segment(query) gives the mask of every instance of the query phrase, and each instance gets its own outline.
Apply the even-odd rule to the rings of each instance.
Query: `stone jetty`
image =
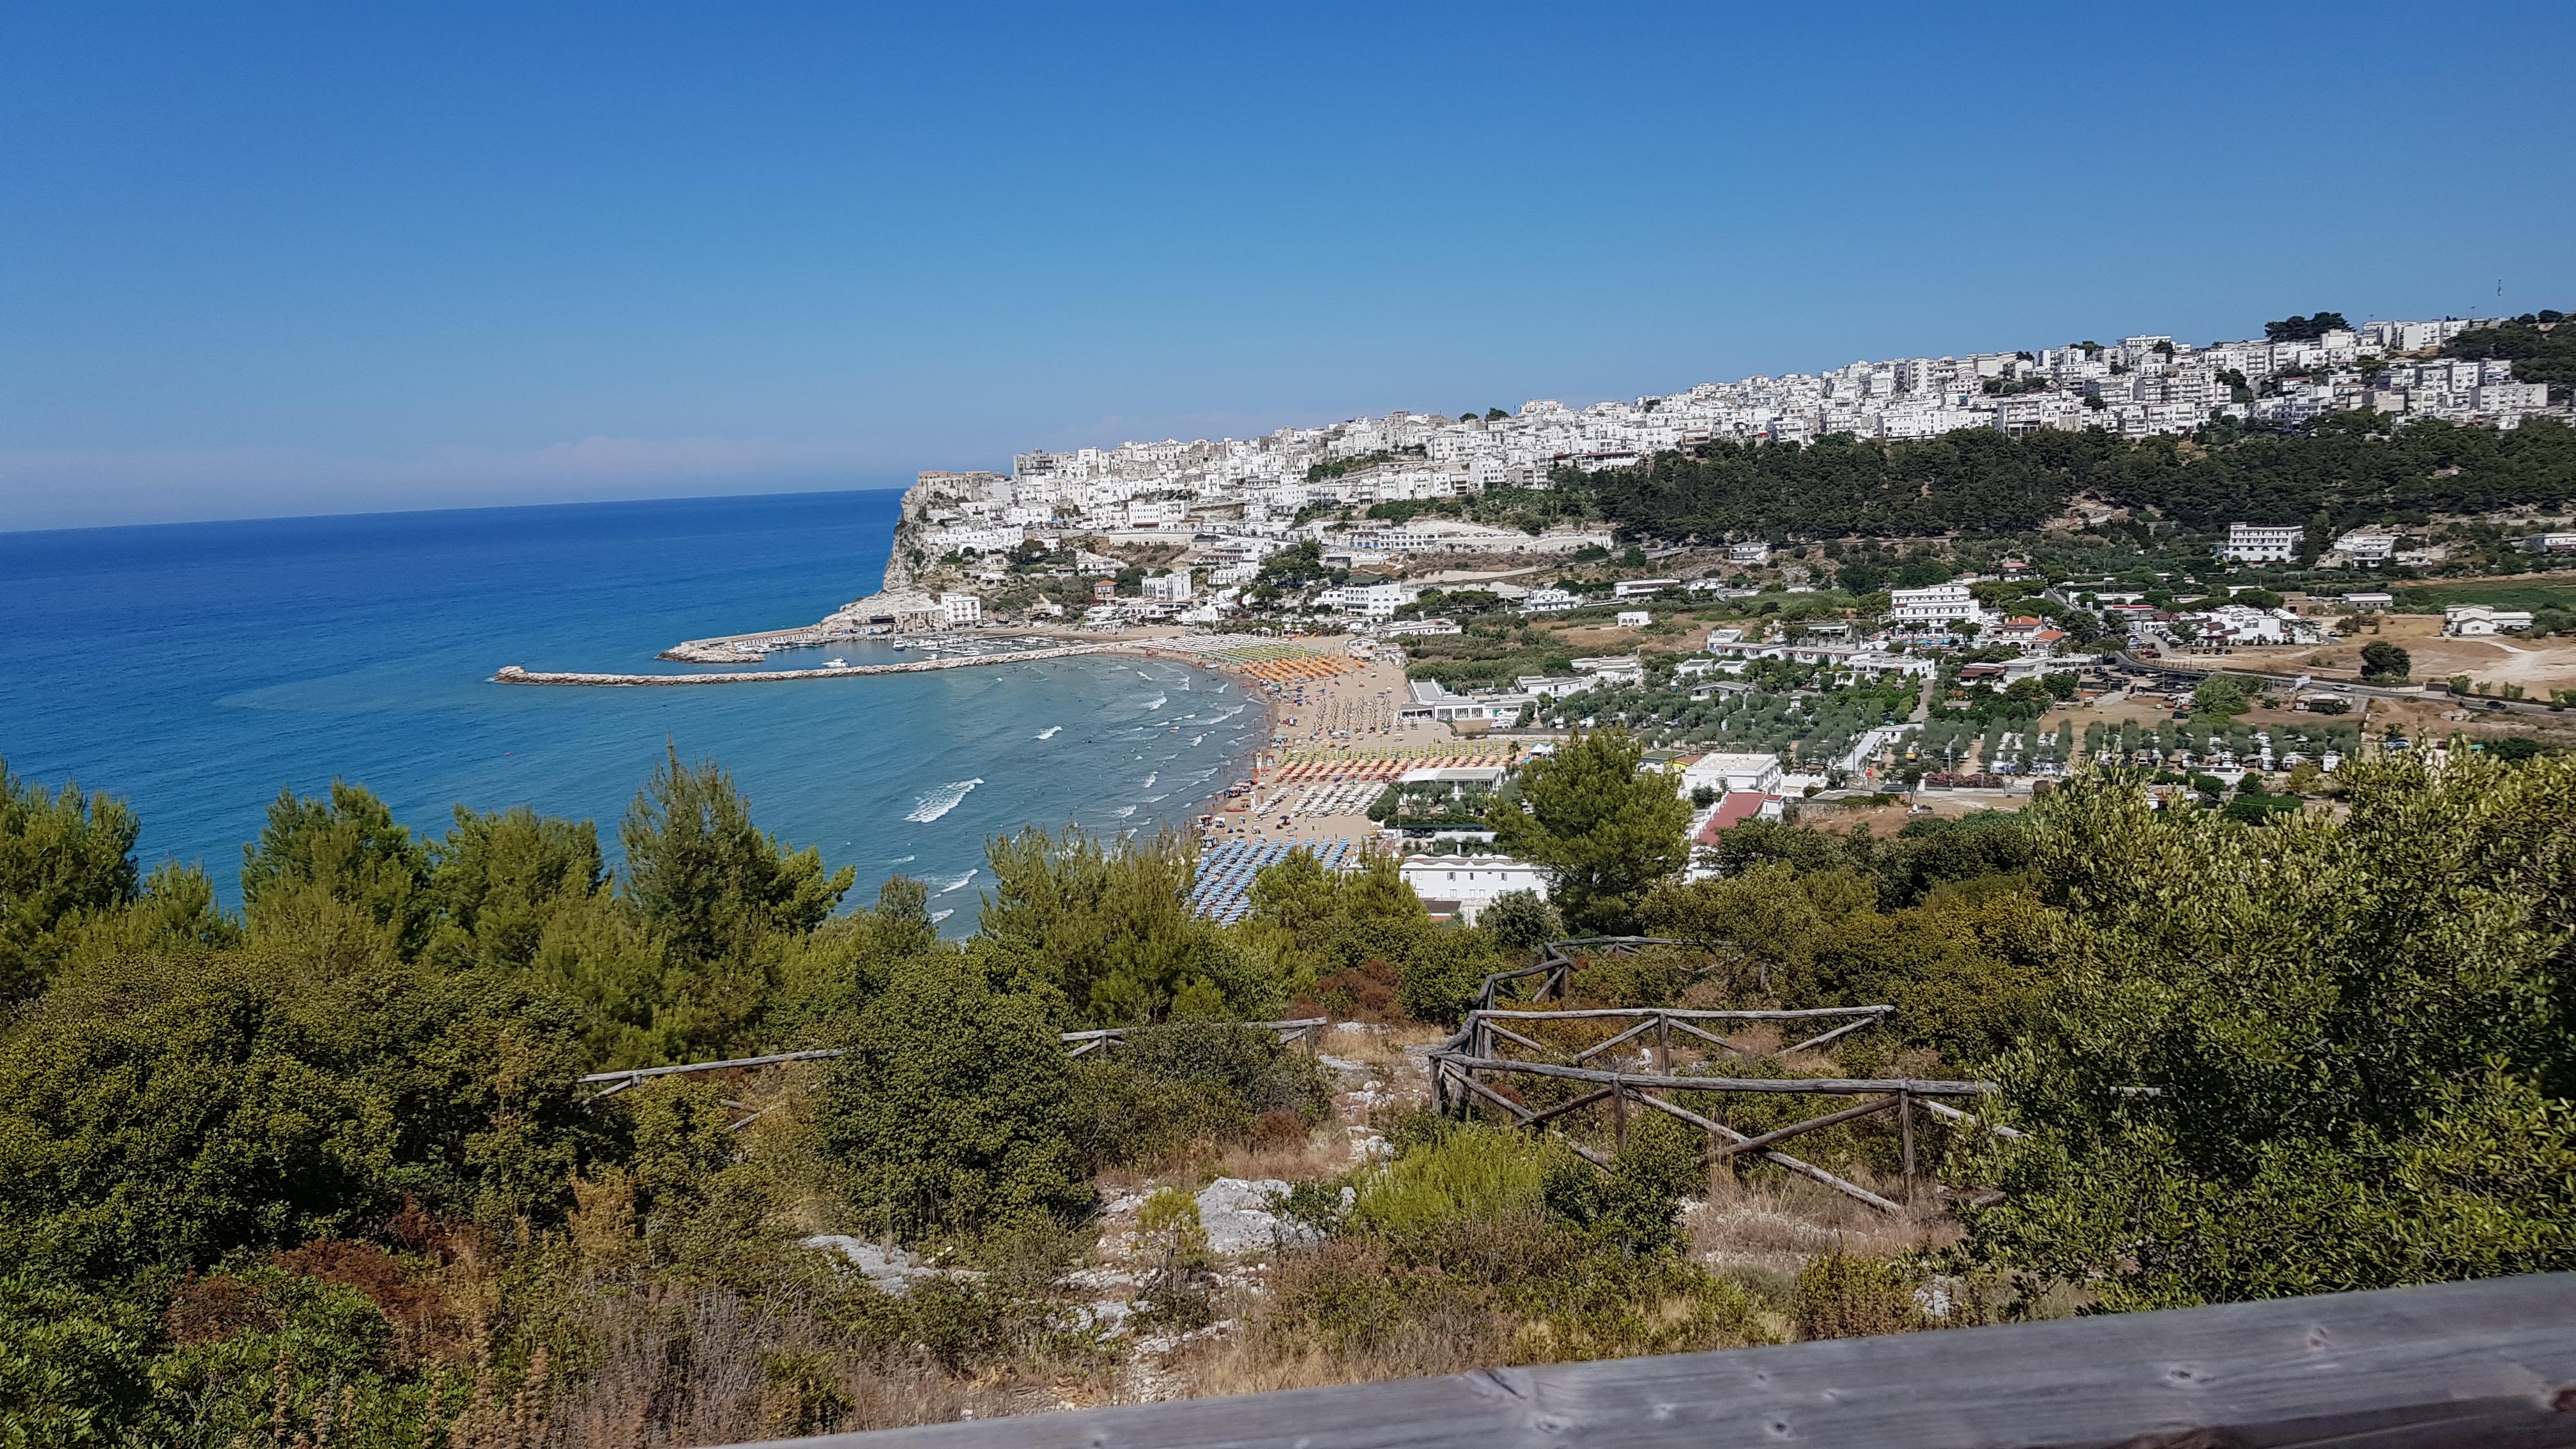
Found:
[[[724,673],[576,673],[572,670],[533,670],[504,664],[491,683],[578,683],[582,686],[629,688],[684,683],[779,683],[796,678],[856,678],[874,673],[928,673],[932,670],[960,670],[971,665],[1016,665],[1033,660],[1067,660],[1075,655],[1104,655],[1109,652],[1140,652],[1135,645],[1060,645],[1052,650],[998,650],[987,655],[944,655],[936,660],[906,660],[898,665],[844,665],[806,670],[728,670]]]
[[[1038,661],[1107,652],[1145,653],[1133,642],[1105,642],[1023,650],[1010,650],[892,663],[779,670],[746,670],[685,674],[647,674],[533,671],[518,665],[505,666],[492,676],[492,682],[507,684],[609,687],[648,687],[760,683],[914,673],[982,665]]]

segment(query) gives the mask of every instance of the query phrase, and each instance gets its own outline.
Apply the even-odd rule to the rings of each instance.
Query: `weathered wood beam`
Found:
[[[1985,1122],[1975,1115],[1937,1101],[1925,1100],[1918,1105],[1943,1120],[1980,1126],[1985,1130],[2008,1140],[2021,1140],[2027,1135],[2021,1131],[2008,1126]]]
[[[1867,1095],[1907,1092],[1928,1096],[1979,1096],[2000,1090],[1991,1082],[1930,1079],[1750,1078],[1693,1077],[1661,1074],[1627,1073],[1496,1058],[1463,1058],[1444,1055],[1443,1059],[1470,1070],[1487,1070],[1670,1090],[1759,1092],[1796,1094]]]
[[[1585,1362],[995,1419],[800,1440],[805,1449],[1550,1449],[1853,1449],[2150,1445],[2261,1445],[2281,1449],[2442,1449],[2576,1443],[2576,1420],[2563,1391],[2576,1381],[2576,1274],[2546,1274],[2229,1305],[1633,1359]]]
[[[1843,1036],[1876,1023],[1877,1017],[1850,1022],[1789,1046],[1780,1048],[1770,1055],[1783,1056],[1796,1052],[1816,1048]]]
[[[1650,1017],[1575,1055],[1574,1060],[1581,1063],[1651,1029],[1658,1023]]]
[[[1539,1125],[1568,1114],[1609,1097],[1615,1093],[1615,1088],[1603,1087],[1554,1107],[1530,1114],[1522,1125]]]
[[[1484,1031],[1536,1051],[1553,1054],[1559,1053],[1559,1049],[1499,1026],[1489,1018],[1478,1023]]]
[[[1776,1149],[1763,1149],[1761,1154],[1765,1160],[1839,1191],[1883,1212],[1898,1216],[1903,1210],[1900,1205],[1824,1169]],[[1731,1142],[1745,1140],[1745,1134],[1641,1090],[1634,1093],[1639,1101]]]
[[[1714,1155],[1720,1158],[1766,1149],[1778,1142],[1848,1121],[1884,1112],[1897,1106],[1903,1098],[1899,1096],[1889,1096],[1767,1132],[1719,1148]]]
[[[1570,1020],[1661,1015],[1676,1020],[1724,1020],[1767,1021],[1808,1020],[1852,1016],[1881,1016],[1893,1013],[1894,1007],[1886,1005],[1789,1009],[1598,1008],[1582,1008],[1497,1012],[1491,1014],[1529,1020]]]

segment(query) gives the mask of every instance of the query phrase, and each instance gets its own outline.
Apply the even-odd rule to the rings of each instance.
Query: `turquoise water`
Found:
[[[337,776],[369,786],[416,830],[444,831],[452,802],[490,810],[516,803],[597,822],[612,853],[615,823],[670,742],[686,759],[715,758],[732,770],[765,828],[859,871],[858,900],[896,871],[927,878],[954,931],[973,919],[985,838],[1030,822],[1117,831],[1183,819],[1243,770],[1262,715],[1238,684],[1185,666],[1107,656],[871,678],[683,689],[559,689],[491,685],[498,666],[638,672],[681,669],[652,656],[680,639],[808,623],[877,586],[901,495],[871,491],[0,534],[0,621],[11,655],[0,681],[0,754],[20,777],[53,786],[67,778],[126,797],[142,817],[141,859],[201,861],[232,900],[242,851],[281,787],[312,794]],[[771,667],[820,663],[822,651],[772,654]],[[861,663],[870,650],[830,651]]]

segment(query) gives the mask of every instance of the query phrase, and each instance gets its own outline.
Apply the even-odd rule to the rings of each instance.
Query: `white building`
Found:
[[[1747,792],[1770,795],[1778,790],[1783,776],[1782,763],[1777,755],[1765,753],[1711,753],[1687,762],[1680,772],[1678,793],[1687,799],[1702,787],[1711,788],[1721,795]]]
[[[1756,541],[1730,544],[1729,549],[1729,561],[1741,565],[1759,565],[1768,562],[1771,551],[1769,543]]]
[[[1651,612],[1640,610],[1619,612],[1615,618],[1616,626],[1626,628],[1644,628],[1651,624]]]
[[[979,597],[971,594],[944,593],[937,596],[943,622],[948,628],[971,627],[980,623],[982,603]]]
[[[1641,580],[1620,581],[1613,584],[1613,596],[1619,600],[1651,596],[1680,586],[1680,579],[1647,579]]]
[[[2398,540],[2395,534],[2357,529],[2340,537],[2333,543],[2326,562],[2345,566],[2374,567],[2387,563],[2394,554]]]
[[[1142,596],[1146,601],[1173,604],[1185,604],[1192,599],[1192,576],[1187,570],[1177,570],[1167,575],[1148,577],[1142,583]]]
[[[1345,585],[1331,592],[1332,602],[1345,613],[1373,619],[1391,618],[1400,608],[1418,601],[1421,592],[1417,586],[1396,582],[1366,585]]]
[[[1514,891],[1531,891],[1544,897],[1550,885],[1545,871],[1539,866],[1504,856],[1441,856],[1419,855],[1406,858],[1400,866],[1401,877],[1415,892],[1433,917],[1456,917],[1472,925],[1498,897]]]
[[[1891,590],[1888,618],[1896,623],[1914,625],[1954,621],[1983,622],[1983,610],[1966,585],[1951,583],[1916,589]]]
[[[1025,539],[1025,530],[1018,526],[934,529],[925,533],[923,540],[925,548],[933,554],[1007,552],[1018,548]]]
[[[2533,615],[2527,611],[2498,610],[2484,605],[2465,604],[2445,606],[2444,634],[2461,637],[2487,636],[2503,632],[2526,630],[2533,625]]]
[[[1581,606],[1582,599],[1566,590],[1552,586],[1532,589],[1523,599],[1520,606],[1523,613],[1538,614],[1567,612]]]
[[[2280,562],[2295,558],[2304,535],[2302,526],[2269,526],[2232,523],[2226,539],[2217,548],[2218,556],[2235,562]]]

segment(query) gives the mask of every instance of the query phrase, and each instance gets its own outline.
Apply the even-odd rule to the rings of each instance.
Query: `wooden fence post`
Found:
[[[1623,1083],[1614,1081],[1611,1101],[1615,1150],[1623,1155],[1627,1144],[1626,1090]]]
[[[1914,1126],[1914,1101],[1912,1092],[1900,1091],[1898,1095],[1898,1112],[1904,1185],[1904,1200],[1908,1206],[1914,1205],[1916,1198],[1916,1164]]]
[[[1670,1021],[1668,1015],[1658,1012],[1656,1022],[1656,1044],[1655,1061],[1658,1074],[1670,1075],[1669,1031]]]

